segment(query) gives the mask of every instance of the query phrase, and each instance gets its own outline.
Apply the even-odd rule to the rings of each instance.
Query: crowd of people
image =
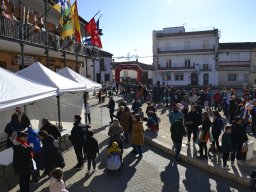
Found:
[[[144,144],[144,130],[152,131],[156,133],[161,129],[160,123],[160,119],[157,115],[156,105],[162,104],[161,106],[169,109],[169,117],[171,137],[173,142],[175,151],[174,162],[180,162],[179,156],[182,146],[182,141],[185,136],[187,137],[187,146],[191,143],[199,145],[198,159],[205,159],[213,155],[218,152],[222,152],[223,156],[223,168],[229,169],[227,162],[230,156],[232,167],[237,159],[237,164],[242,164],[242,150],[244,150],[246,141],[248,141],[247,130],[251,129],[251,134],[255,136],[256,114],[256,90],[244,89],[240,97],[234,89],[230,89],[216,90],[214,94],[209,88],[201,90],[197,89],[183,90],[158,84],[150,87],[141,84],[135,85],[129,85],[121,84],[118,89],[113,89],[116,94],[120,94],[124,97],[118,104],[118,108],[116,111],[116,103],[113,97],[114,92],[110,95],[108,105],[110,117],[110,126],[108,134],[109,138],[108,149],[109,165],[114,154],[118,155],[122,164],[122,156],[124,149],[124,145],[129,145],[134,149],[130,152],[137,158],[143,158],[142,147]],[[63,169],[65,166],[65,161],[61,152],[60,141],[61,134],[59,129],[46,118],[42,118],[42,127],[38,132],[32,128],[29,117],[18,108],[17,108],[10,121],[6,126],[5,131],[8,136],[7,147],[13,147],[14,151],[13,165],[14,171],[20,178],[19,183],[21,191],[29,191],[30,178],[32,175],[32,181],[37,182],[40,178],[48,175],[50,179],[50,189],[56,187],[66,190],[63,178]],[[74,148],[75,154],[77,158],[77,163],[73,169],[82,169],[87,160],[87,174],[91,173],[91,166],[94,172],[96,168],[96,159],[99,153],[98,143],[90,129],[90,125],[81,123],[81,115],[75,115],[73,127],[69,138]],[[90,104],[87,102],[86,116],[91,124],[90,111]],[[145,102],[147,106],[145,112],[141,109]],[[131,107],[126,103],[132,100]],[[147,128],[144,128],[143,121],[145,121]],[[45,171],[40,176],[40,170]],[[129,87],[133,87],[129,92]],[[108,166],[113,168],[113,164]]]

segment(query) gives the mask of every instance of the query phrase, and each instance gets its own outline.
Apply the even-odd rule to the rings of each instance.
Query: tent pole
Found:
[[[60,129],[60,120],[61,122],[60,117],[60,96],[59,95],[55,96],[57,97],[57,101],[58,111],[58,128]],[[61,131],[62,130],[60,130],[60,131]]]

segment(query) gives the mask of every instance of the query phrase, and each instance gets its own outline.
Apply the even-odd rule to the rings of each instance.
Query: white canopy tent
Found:
[[[62,69],[57,72],[59,74],[62,76],[79,83],[84,85],[86,87],[86,91],[92,91],[102,89],[102,85],[91,80],[77,73],[71,69],[67,67],[66,67]]]
[[[15,112],[14,108],[21,105],[34,102],[38,100],[40,100],[57,95],[57,89],[52,87],[46,86],[30,80],[13,73],[2,68],[0,68],[0,91],[1,89],[0,98],[0,117],[1,136],[2,134],[2,129],[4,129],[5,125],[10,121],[12,112]]]
[[[29,107],[27,114],[35,119],[39,119],[43,117],[48,117],[52,121],[58,121],[58,125],[61,125],[60,120],[61,122],[60,116],[65,117],[65,121],[69,116],[68,122],[73,122],[73,115],[81,113],[82,107],[81,103],[83,103],[82,96],[77,96],[76,92],[87,91],[84,85],[77,83],[62,76],[54,72],[38,62],[36,62],[30,66],[16,73],[22,76],[43,84],[57,88],[58,92],[57,99],[57,107],[55,98],[50,98],[50,99],[35,103],[35,105]],[[70,94],[66,94],[60,97],[64,93],[72,93]],[[57,110],[57,117],[56,114],[56,108]],[[60,109],[61,106],[61,111]]]
[[[0,88],[1,92],[0,97],[0,109],[1,111],[7,108],[15,106],[22,104],[30,103],[41,99],[57,95],[57,89],[52,87],[43,85],[25,78],[6,70],[2,68],[0,68]]]

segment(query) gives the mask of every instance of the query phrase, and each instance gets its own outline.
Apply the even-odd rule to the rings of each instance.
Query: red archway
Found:
[[[115,70],[115,82],[121,83],[120,82],[120,73],[121,71],[126,69],[127,70],[133,70],[137,71],[137,82],[141,82],[142,74],[142,70],[138,65],[134,64],[120,64]]]

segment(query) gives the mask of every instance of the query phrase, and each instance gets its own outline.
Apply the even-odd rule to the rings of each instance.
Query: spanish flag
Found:
[[[73,21],[72,16],[72,14],[70,0],[64,0],[63,5],[61,7],[61,13],[60,24],[62,28],[62,32],[61,34],[62,38],[64,38],[70,36],[74,34],[74,29],[72,19]]]
[[[77,5],[76,1],[75,1],[71,8],[72,12],[72,18],[74,29],[74,35],[76,39],[76,40],[79,44],[81,41],[81,33],[79,19]]]

